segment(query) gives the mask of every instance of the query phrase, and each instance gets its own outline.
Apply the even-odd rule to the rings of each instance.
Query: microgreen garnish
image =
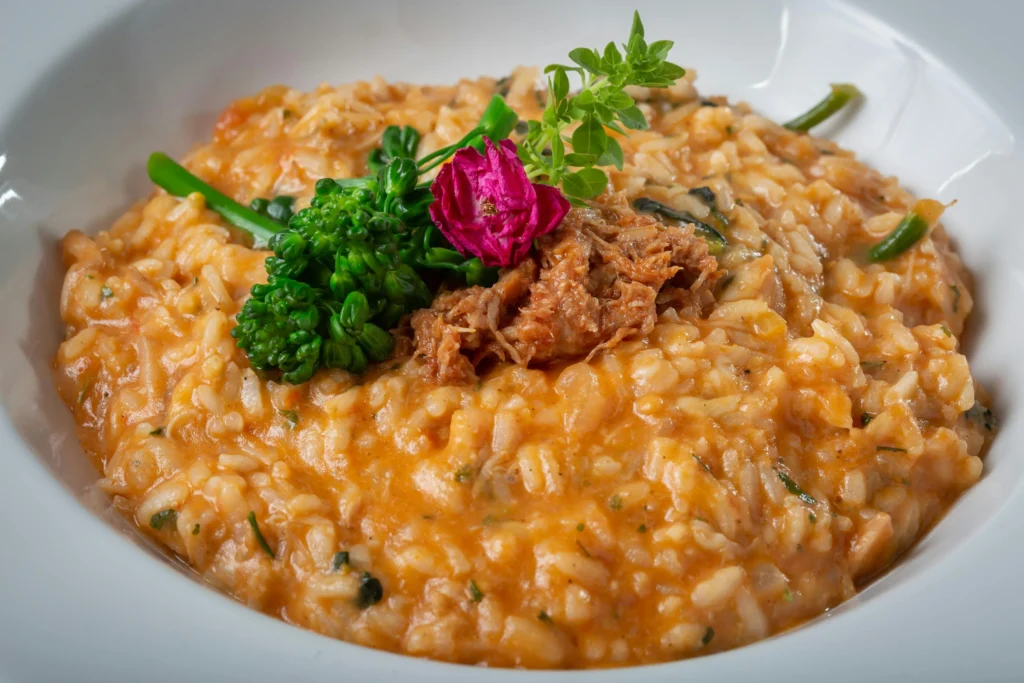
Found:
[[[684,69],[666,60],[673,41],[661,40],[647,44],[639,14],[635,12],[629,37],[622,50],[611,41],[603,49],[577,48],[568,53],[573,65],[550,64],[544,71],[549,74],[547,106],[540,121],[529,121],[527,134],[518,150],[529,177],[554,185],[561,185],[563,192],[577,202],[595,197],[603,192],[608,182],[607,174],[595,166],[614,166],[621,169],[624,161],[622,148],[616,139],[609,136],[606,129],[625,135],[625,129],[646,130],[648,121],[624,87],[632,85],[659,88],[668,87],[685,74]],[[581,89],[570,96],[570,73],[577,74],[581,82]],[[564,134],[564,129],[579,122],[570,139]],[[565,151],[565,141],[572,143],[572,152]]]

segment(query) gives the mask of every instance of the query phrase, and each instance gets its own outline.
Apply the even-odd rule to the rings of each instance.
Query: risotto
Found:
[[[624,158],[595,207],[622,205],[644,197],[706,219],[711,211],[688,190],[707,186],[728,223],[728,243],[698,305],[660,307],[652,330],[580,357],[535,365],[496,359],[470,381],[440,383],[408,343],[361,376],[330,368],[295,386],[254,368],[229,334],[252,285],[266,280],[265,251],[250,249],[197,192],[179,199],[159,189],[95,237],[72,231],[62,242],[67,271],[59,307],[68,332],[56,358],[56,382],[115,507],[214,585],[249,606],[325,635],[376,648],[461,663],[544,668],[604,667],[672,660],[736,647],[793,627],[845,601],[921,536],[982,473],[981,455],[993,428],[958,341],[973,304],[967,275],[940,225],[893,261],[869,263],[863,251],[892,230],[916,201],[895,179],[878,174],[832,142],[784,129],[741,104],[698,97],[690,71],[670,89],[630,91],[651,127],[616,136]],[[317,178],[360,176],[386,125],[413,125],[428,152],[457,141],[474,126],[496,90],[521,116],[540,117],[536,70],[520,69],[511,77],[429,87],[374,81],[301,92],[278,85],[231,104],[216,121],[212,141],[193,150],[183,164],[195,174],[239,202],[282,194],[308,205]]]

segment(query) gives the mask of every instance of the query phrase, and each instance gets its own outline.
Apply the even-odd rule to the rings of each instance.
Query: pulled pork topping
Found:
[[[536,250],[514,268],[504,270],[496,284],[488,289],[477,286],[439,294],[429,309],[420,309],[412,317],[416,351],[440,383],[458,383],[474,379],[477,366],[490,360],[509,360],[524,365],[537,365],[577,357],[590,357],[631,337],[646,336],[653,330],[659,312],[668,306],[697,314],[711,299],[710,288],[717,276],[718,266],[704,239],[696,235],[692,225],[664,226],[651,216],[636,214],[620,195],[598,208],[573,208],[557,230],[536,240]]]

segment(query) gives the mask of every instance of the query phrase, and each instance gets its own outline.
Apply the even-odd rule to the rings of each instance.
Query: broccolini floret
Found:
[[[369,164],[375,175],[352,179],[319,179],[309,206],[293,214],[293,197],[257,198],[246,208],[208,185],[160,152],[150,156],[148,168],[152,181],[178,197],[200,191],[211,208],[273,252],[266,260],[267,284],[254,284],[230,334],[257,370],[280,371],[282,380],[295,384],[307,381],[321,368],[340,368],[358,375],[370,364],[387,360],[395,344],[390,332],[405,314],[430,305],[435,290],[447,278],[456,278],[458,284],[489,284],[496,280],[497,270],[484,267],[479,259],[462,257],[431,224],[428,207],[433,200],[428,183],[419,184],[420,175],[443,161],[464,145],[478,143],[484,134],[499,139],[506,137],[516,117],[500,97],[494,98],[476,127],[459,142],[414,161],[421,135],[414,128],[389,126],[383,134],[382,147],[370,154]]]

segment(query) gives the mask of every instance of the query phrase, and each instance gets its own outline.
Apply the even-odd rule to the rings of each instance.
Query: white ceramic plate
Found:
[[[631,6],[582,2],[449,3],[228,1],[219,3],[50,0],[4,7],[0,28],[0,428],[0,680],[5,681],[351,681],[534,681],[827,680],[1020,680],[1024,653],[1019,641],[1024,595],[1018,579],[1024,523],[1024,462],[1016,450],[1024,435],[1024,365],[1019,360],[1024,242],[1016,203],[1024,189],[1024,163],[1014,138],[1024,132],[1024,102],[1018,86],[1024,48],[1016,33],[1024,12],[1011,2],[892,2],[864,0],[852,5],[811,2],[637,2],[651,36],[676,39],[674,61],[698,69],[700,90],[745,100],[777,119],[788,118],[819,98],[830,81],[854,81],[868,94],[865,105],[827,133],[923,195],[959,201],[946,222],[977,278],[977,309],[967,343],[975,374],[993,391],[1002,429],[986,461],[986,475],[896,568],[853,600],[804,628],[746,648],[694,660],[623,671],[542,673],[472,669],[396,656],[322,638],[258,614],[205,587],[150,548],[88,488],[97,476],[77,445],[71,420],[52,387],[51,362],[62,333],[57,308],[61,276],[55,240],[73,227],[96,231],[150,189],[142,165],[155,148],[179,155],[208,136],[215,114],[233,99],[277,81],[303,87],[369,77],[444,82],[463,76],[506,73],[515,64],[557,61],[572,47],[621,38],[628,29]]]

